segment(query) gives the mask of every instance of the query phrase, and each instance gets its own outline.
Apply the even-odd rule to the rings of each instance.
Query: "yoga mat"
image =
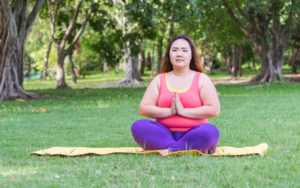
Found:
[[[142,154],[146,155],[157,154],[164,156],[175,155],[185,155],[189,154],[203,156],[201,155],[224,156],[235,156],[252,155],[254,154],[263,156],[267,150],[269,146],[265,143],[263,143],[253,147],[248,147],[238,148],[226,146],[218,147],[217,148],[214,154],[204,154],[197,150],[188,150],[184,151],[170,152],[167,150],[150,150],[152,151],[146,150],[144,152],[143,148],[137,147],[133,147],[111,148],[99,148],[77,147],[54,147],[30,153],[29,155],[33,154],[40,155],[46,155],[53,156],[57,155],[64,156],[76,156],[92,154],[100,155],[115,154],[119,153],[138,154]]]

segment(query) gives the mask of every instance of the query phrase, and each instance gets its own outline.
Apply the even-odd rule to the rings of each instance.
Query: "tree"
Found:
[[[114,3],[115,10],[111,12],[112,17],[114,17],[118,24],[118,27],[122,29],[123,49],[127,57],[127,65],[125,78],[121,80],[118,84],[118,86],[139,85],[139,81],[142,81],[138,70],[138,66],[139,60],[138,56],[140,52],[143,45],[143,40],[148,39],[154,39],[156,36],[156,29],[152,20],[153,14],[153,6],[151,2],[135,0],[121,1],[116,0]]]
[[[64,89],[71,88],[67,84],[65,80],[64,61],[67,55],[69,55],[72,50],[79,39],[85,28],[87,22],[90,18],[92,11],[96,8],[99,3],[99,0],[95,3],[91,0],[89,8],[85,16],[85,18],[79,29],[73,37],[71,37],[75,27],[78,15],[81,9],[84,0],[79,0],[79,2],[75,5],[75,9],[72,17],[70,22],[67,27],[63,35],[57,34],[57,22],[60,21],[58,24],[61,24],[62,20],[58,19],[59,13],[67,15],[66,14],[70,12],[64,12],[69,10],[65,10],[62,12],[61,8],[68,3],[72,5],[74,2],[65,1],[59,0],[54,0],[54,2],[47,0],[47,4],[49,9],[49,15],[51,30],[51,36],[54,43],[56,44],[58,56],[57,69],[57,89]],[[68,40],[72,42],[67,45]],[[68,16],[65,17],[69,18]]]
[[[261,64],[262,68],[259,74],[250,80],[255,81],[257,80],[261,83],[267,80],[270,84],[273,80],[277,80],[276,74],[278,75],[278,79],[284,81],[281,71],[284,53],[287,47],[292,35],[295,21],[297,23],[296,17],[299,5],[299,1],[295,0],[286,1],[280,0],[256,1],[242,1],[221,0],[227,9],[230,16],[241,30],[252,42]]]
[[[0,100],[8,99],[25,98],[23,99],[32,98],[36,98],[37,95],[27,92],[23,88],[23,58],[24,46],[28,35],[31,30],[34,21],[40,9],[44,2],[44,0],[38,0],[34,1],[33,7],[31,12],[28,11],[29,5],[33,5],[27,0],[0,0]]]
[[[293,34],[292,39],[291,46],[294,47],[294,51],[292,59],[292,63],[290,64],[292,64],[291,73],[293,74],[297,74],[297,64],[299,64],[299,60],[300,46],[300,25],[298,25]]]

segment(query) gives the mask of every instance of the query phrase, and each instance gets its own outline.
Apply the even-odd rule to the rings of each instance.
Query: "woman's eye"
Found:
[[[175,51],[177,50],[173,50],[171,51]]]
[[[184,50],[184,52],[187,52],[187,50]]]

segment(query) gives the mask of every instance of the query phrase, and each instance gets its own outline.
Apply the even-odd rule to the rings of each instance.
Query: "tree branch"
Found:
[[[66,31],[60,44],[60,48],[63,49],[67,40],[68,36],[70,35],[71,31],[74,27],[75,26],[75,22],[76,22],[79,11],[82,4],[82,0],[79,0],[79,1],[76,7],[72,20]]]
[[[286,23],[282,29],[281,34],[281,36],[284,36],[285,34],[290,28],[293,22],[293,15],[292,10],[289,14],[289,16]]]
[[[25,29],[25,39],[26,39],[31,30],[32,27],[35,19],[45,0],[36,0],[36,2],[33,9],[32,10],[28,17]]]
[[[47,0],[47,3],[49,11],[50,26],[51,30],[51,37],[57,46],[59,46],[59,41],[58,43],[57,37],[55,31],[55,22],[57,15],[60,3],[61,2],[56,2],[54,17],[52,17],[51,6],[50,0]]]
[[[260,35],[260,33],[256,25],[255,20],[251,19],[252,17],[249,18],[246,14],[240,7],[238,3],[239,2],[235,2],[235,4],[242,16],[249,22],[252,27],[253,31],[258,35]]]
[[[92,0],[91,5],[87,13],[85,21],[83,22],[81,27],[75,36],[73,40],[68,48],[64,53],[66,54],[64,55],[68,55],[77,42],[79,38],[83,32],[85,28],[87,22],[90,18],[90,15],[91,13],[94,9],[95,8],[97,7],[100,1],[101,0],[98,0],[96,4],[96,6],[93,2]]]
[[[225,0],[222,0],[225,7],[227,8],[228,12],[228,13],[230,16],[239,27],[246,36],[251,37],[250,33],[245,29],[238,19],[237,19],[232,10],[229,6]]]

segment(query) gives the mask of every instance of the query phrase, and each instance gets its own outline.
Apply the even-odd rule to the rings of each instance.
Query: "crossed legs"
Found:
[[[219,132],[217,128],[213,125],[208,123],[204,123],[197,126],[183,133],[179,132],[182,136],[174,139],[174,134],[167,128],[163,125],[157,122],[146,119],[142,119],[144,120],[139,120],[133,123],[131,130],[134,139],[138,144],[141,147],[148,150],[159,150],[168,149],[171,151],[194,150],[198,150],[204,153],[211,153],[215,152],[218,140],[219,140]]]

